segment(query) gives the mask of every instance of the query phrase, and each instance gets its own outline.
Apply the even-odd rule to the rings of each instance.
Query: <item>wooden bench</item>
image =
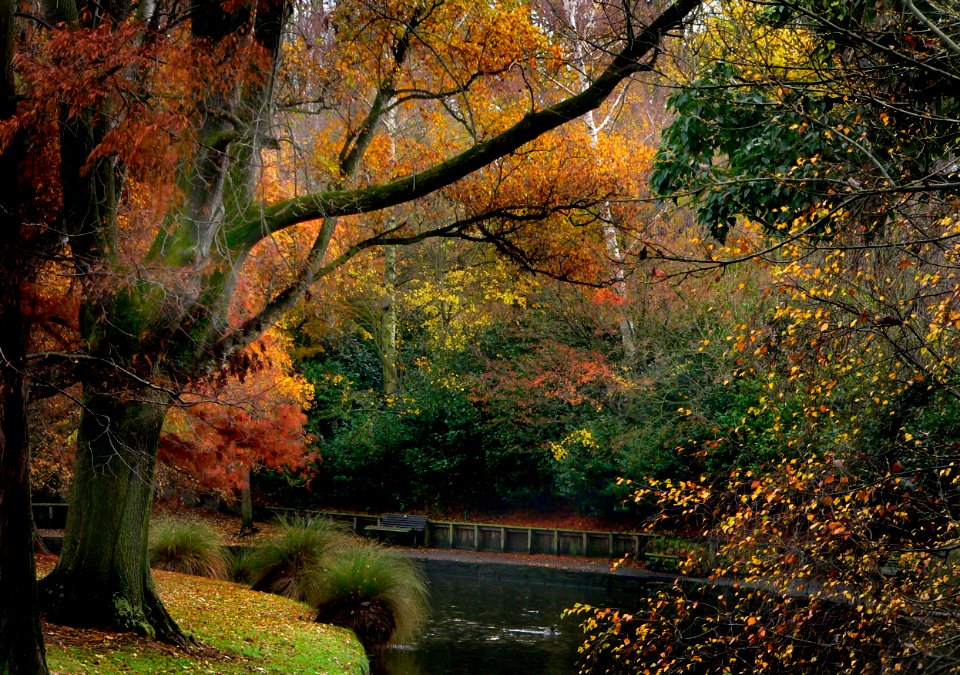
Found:
[[[399,514],[383,514],[378,520],[378,524],[366,526],[363,532],[368,536],[390,539],[402,539],[410,533],[412,545],[416,546],[418,542],[424,543],[428,520],[426,516]]]

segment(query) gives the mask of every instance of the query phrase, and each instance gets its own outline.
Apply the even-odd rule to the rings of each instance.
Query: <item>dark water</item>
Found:
[[[456,576],[428,571],[432,598],[432,615],[425,633],[417,643],[389,650],[375,666],[375,671],[387,675],[514,675],[527,673],[539,675],[568,675],[576,672],[577,648],[583,639],[577,617],[561,620],[561,612],[577,602],[606,606],[629,606],[631,593],[538,582]]]

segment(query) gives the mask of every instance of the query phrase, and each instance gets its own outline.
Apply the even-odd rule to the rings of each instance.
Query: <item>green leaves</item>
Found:
[[[745,216],[760,222],[770,231],[781,232],[789,228],[796,215],[816,204],[829,189],[830,172],[824,169],[820,158],[838,152],[831,144],[832,138],[822,132],[837,114],[832,101],[802,92],[776,92],[748,78],[735,66],[721,60],[700,78],[670,98],[668,105],[678,116],[663,134],[651,175],[651,185],[657,194],[693,204],[698,221],[722,243],[738,217]],[[820,120],[823,127],[815,127],[809,123],[810,116]]]

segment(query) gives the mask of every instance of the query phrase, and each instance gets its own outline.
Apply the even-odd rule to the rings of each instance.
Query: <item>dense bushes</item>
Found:
[[[552,507],[561,501],[583,513],[610,515],[637,507],[623,503],[627,493],[616,478],[682,477],[717,467],[762,459],[778,444],[774,434],[724,433],[719,443],[717,430],[766,426],[770,420],[756,414],[767,385],[748,375],[732,378],[720,339],[708,351],[696,348],[705,334],[720,333],[722,326],[714,323],[685,335],[674,335],[670,352],[651,350],[641,372],[616,367],[604,352],[490,329],[466,351],[444,361],[413,360],[405,371],[405,392],[391,399],[365,388],[364,372],[348,372],[357,359],[338,361],[332,346],[324,358],[304,361],[304,371],[316,387],[318,404],[311,413],[311,429],[321,458],[309,479],[315,505],[383,511],[435,507],[451,508]],[[289,491],[274,494],[289,503]],[[309,495],[300,505],[311,506]]]
[[[318,400],[328,405],[312,415],[312,429],[321,459],[311,477],[311,489],[327,505],[362,506],[375,511],[421,507],[464,505],[500,506],[504,501],[519,503],[540,499],[551,492],[548,453],[536,437],[536,428],[526,428],[515,443],[506,443],[498,427],[504,421],[494,421],[467,388],[468,381],[459,374],[425,368],[407,373],[405,394],[393,400],[359,389],[359,382],[333,370],[330,364],[313,363],[304,368],[318,390]]]
[[[311,493],[290,491],[279,480],[266,485],[276,500],[306,508],[321,506],[385,511],[409,509],[552,508],[565,503],[584,513],[609,516],[638,509],[616,479],[649,476],[682,478],[715,469],[762,460],[780,446],[776,431],[761,437],[752,430],[773,425],[762,405],[769,382],[759,380],[750,367],[754,357],[728,340],[750,316],[763,318],[766,300],[741,298],[748,277],[698,283],[685,294],[661,287],[638,299],[634,354],[626,355],[610,307],[583,291],[569,287],[542,285],[528,295],[525,307],[486,306],[484,320],[467,328],[471,338],[439,343],[417,311],[401,316],[398,361],[403,387],[399,395],[384,395],[376,321],[368,317],[327,327],[302,339],[300,367],[317,392],[309,423],[319,460],[308,477]]]

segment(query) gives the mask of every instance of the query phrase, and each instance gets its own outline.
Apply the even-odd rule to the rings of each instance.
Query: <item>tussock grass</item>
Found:
[[[251,568],[254,550],[247,548],[243,548],[230,553],[228,565],[228,579],[234,582],[249,585],[251,585],[252,572]]]
[[[149,547],[150,563],[153,568],[218,579],[223,579],[228,576],[229,554],[220,543],[218,534],[204,524],[197,521],[174,519],[162,519],[152,526]]]
[[[295,518],[281,520],[278,534],[263,543],[251,553],[248,562],[250,573],[249,579],[253,589],[307,602],[312,604],[322,580],[325,562],[334,552],[347,544],[348,536],[343,529],[329,521],[321,519]]]
[[[254,673],[269,674],[314,673],[329,675],[360,675],[370,672],[367,659],[359,642],[347,629],[313,622],[315,611],[309,606],[280,597],[256,592],[234,583],[155,570],[154,577],[161,598],[174,619],[201,644],[201,648],[177,648],[133,635],[47,625],[47,653],[50,670],[65,675],[87,674],[110,675],[125,673],[165,674]]]
[[[316,589],[317,621],[341,626],[352,629],[368,652],[375,652],[383,649],[387,644],[407,641],[415,637],[425,623],[429,608],[429,598],[426,579],[418,563],[392,550],[374,544],[358,544],[340,549],[330,559]]]

